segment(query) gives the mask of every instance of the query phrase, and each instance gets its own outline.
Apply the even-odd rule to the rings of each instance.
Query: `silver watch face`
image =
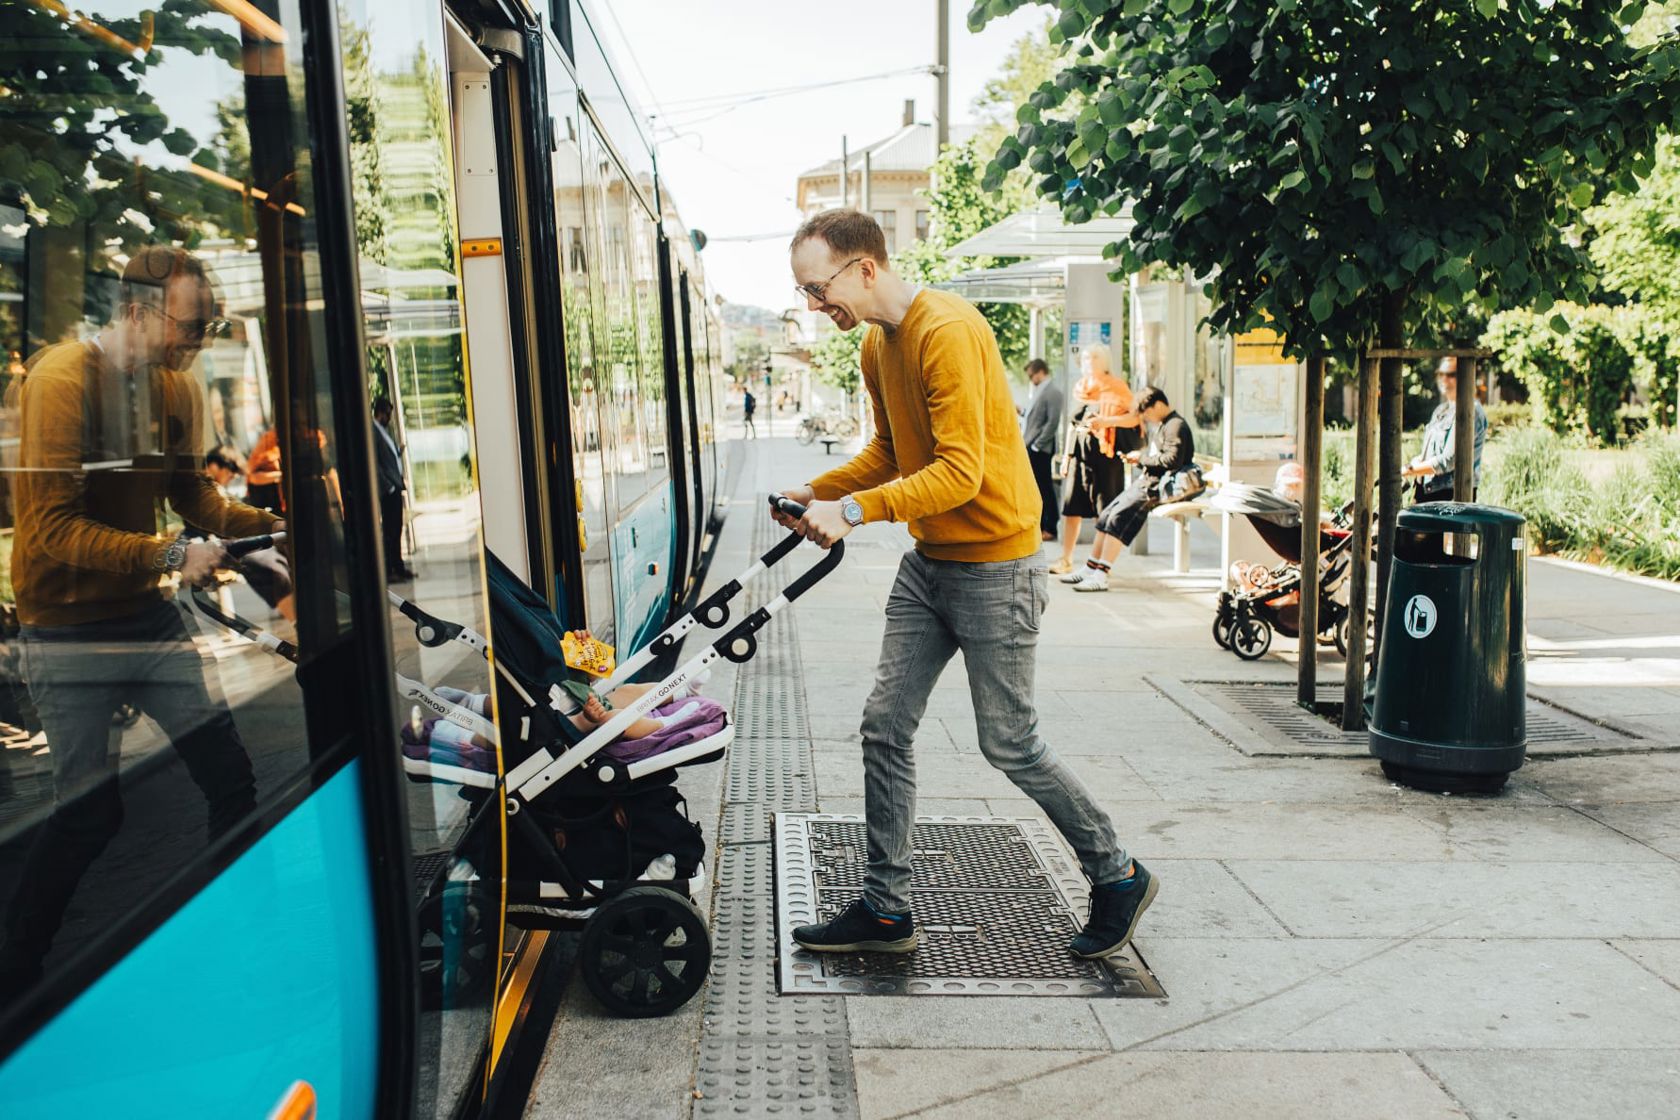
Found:
[[[842,516],[853,526],[862,525],[864,515],[861,504],[854,499],[848,497],[842,504]]]

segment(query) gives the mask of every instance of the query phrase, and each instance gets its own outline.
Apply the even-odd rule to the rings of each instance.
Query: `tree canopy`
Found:
[[[1625,32],[1647,7],[1580,0],[1416,0],[1407,4],[1330,0],[1059,0],[1052,35],[1067,65],[1035,91],[986,172],[990,188],[1023,163],[1040,176],[1037,186],[1074,223],[1130,211],[1136,227],[1107,254],[1127,271],[1158,263],[1208,278],[1215,327],[1237,332],[1271,321],[1296,353],[1350,354],[1373,341],[1380,323],[1391,346],[1430,314],[1453,314],[1464,306],[1549,308],[1560,297],[1586,302],[1591,274],[1586,252],[1569,233],[1586,208],[1652,170],[1657,139],[1680,107],[1680,53],[1672,39],[1636,48]],[[978,0],[968,19],[975,30],[1029,0]]]

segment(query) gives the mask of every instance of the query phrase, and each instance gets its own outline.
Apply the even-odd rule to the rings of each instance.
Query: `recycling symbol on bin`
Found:
[[[1436,626],[1438,615],[1437,607],[1429,597],[1422,594],[1413,596],[1406,604],[1403,617],[1406,630],[1412,637],[1421,639],[1428,636]]]

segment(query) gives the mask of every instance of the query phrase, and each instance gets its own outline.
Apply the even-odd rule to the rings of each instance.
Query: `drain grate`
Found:
[[[1368,757],[1368,735],[1365,731],[1345,732],[1329,720],[1304,710],[1295,703],[1296,684],[1289,682],[1194,680],[1177,681],[1150,677],[1152,685],[1197,718],[1215,727],[1243,751],[1251,755],[1312,753]],[[1627,733],[1589,721],[1530,697],[1527,704],[1526,723],[1529,752],[1538,754],[1640,749],[1650,745]],[[1341,684],[1319,684],[1319,702],[1340,705]],[[1210,718],[1209,703],[1225,719]]]
[[[774,824],[776,867],[779,978],[782,993],[1059,995],[1160,998],[1166,995],[1135,947],[1100,963],[1069,957],[1065,943],[1079,929],[1086,885],[1053,832],[1037,821],[994,818],[919,818],[913,831],[912,898],[922,942],[913,954],[808,954],[791,943],[792,927],[832,917],[859,894],[866,855],[865,826],[859,816],[779,813]]]

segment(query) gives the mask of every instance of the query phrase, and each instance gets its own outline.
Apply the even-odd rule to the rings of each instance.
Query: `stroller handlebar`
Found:
[[[806,507],[780,494],[769,494],[769,501],[772,508],[786,516],[797,519],[803,517],[806,512]]]
[[[222,546],[229,556],[237,559],[255,552],[275,547],[286,540],[287,535],[285,531],[242,538],[223,542]]]

